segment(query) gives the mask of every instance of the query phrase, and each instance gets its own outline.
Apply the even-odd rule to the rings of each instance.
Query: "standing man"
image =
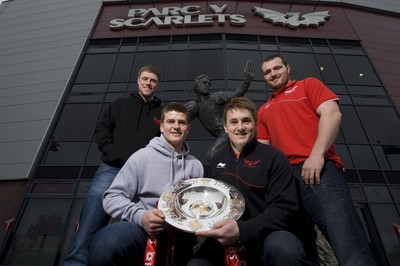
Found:
[[[88,194],[81,211],[78,231],[73,242],[71,249],[64,261],[64,266],[75,266],[87,264],[87,255],[91,240],[97,231],[108,224],[110,218],[108,214],[104,212],[102,204],[102,194],[107,190],[119,171],[131,154],[143,147],[154,137],[159,135],[159,119],[161,115],[161,100],[154,96],[159,85],[160,75],[159,71],[155,66],[147,65],[139,69],[137,82],[138,84],[138,93],[134,94],[129,98],[124,98],[118,99],[112,103],[99,122],[95,130],[95,136],[97,141],[98,147],[102,154],[102,163],[93,178]]]
[[[239,222],[232,219],[226,219],[216,223],[209,231],[197,231],[198,236],[212,237],[225,246],[238,242],[246,248],[247,265],[309,265],[316,259],[316,254],[308,244],[313,242],[303,242],[297,237],[298,233],[295,229],[296,225],[303,222],[298,215],[298,198],[295,183],[292,177],[290,163],[283,153],[271,146],[261,144],[256,140],[257,120],[257,110],[253,102],[245,98],[237,98],[226,104],[223,115],[224,119],[224,128],[229,138],[230,146],[213,157],[210,163],[211,177],[229,183],[238,189],[242,194],[245,200],[246,208]],[[210,249],[212,242],[206,240],[199,252],[198,259],[193,259],[189,265],[215,265],[214,257],[206,256],[211,253],[201,249]],[[218,247],[213,247],[214,252]],[[304,226],[301,230],[307,230]],[[311,239],[311,234],[307,236]]]
[[[204,171],[201,162],[189,154],[189,147],[185,140],[189,131],[189,122],[187,108],[182,103],[170,103],[163,108],[160,129],[162,133],[160,137],[154,137],[146,147],[136,152],[131,156],[118,174],[108,190],[104,194],[103,206],[105,211],[120,222],[113,223],[98,231],[89,249],[89,265],[100,266],[114,265],[119,266],[130,265],[143,265],[144,254],[148,237],[153,238],[157,237],[159,241],[157,251],[166,249],[164,243],[167,235],[164,213],[155,207],[161,194],[177,184],[180,180],[199,177],[203,177]],[[179,265],[185,265],[186,256],[190,256],[191,246],[195,244],[193,234],[186,235],[193,242],[185,242],[186,238],[182,235],[176,236],[174,244],[174,257]]]
[[[321,82],[314,78],[308,78],[298,81],[290,79],[290,67],[281,55],[273,55],[266,58],[261,66],[265,81],[274,92],[272,96],[258,111],[258,140],[263,143],[271,145],[284,152],[293,166],[293,174],[300,189],[304,207],[311,218],[328,240],[340,265],[376,265],[366,235],[353,203],[350,192],[343,174],[343,164],[337,153],[333,144],[339,131],[341,120],[341,114],[337,102],[339,98]]]

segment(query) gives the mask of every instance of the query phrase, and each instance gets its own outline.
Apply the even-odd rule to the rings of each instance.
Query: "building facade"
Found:
[[[396,1],[135,1],[102,1],[96,0],[64,1],[13,0],[0,2],[0,148],[3,152],[0,156],[0,220],[5,226],[0,231],[1,263],[9,265],[61,265],[76,230],[80,210],[92,177],[101,161],[93,135],[94,127],[102,112],[115,98],[126,97],[136,89],[136,73],[141,65],[154,64],[161,69],[161,84],[157,95],[165,103],[172,101],[186,102],[194,99],[193,82],[199,74],[206,74],[212,78],[213,91],[232,90],[240,86],[243,79],[243,65],[250,59],[259,67],[266,56],[278,53],[284,55],[293,69],[292,80],[311,76],[318,78],[339,95],[343,121],[336,145],[346,167],[346,176],[356,205],[380,265],[400,265],[400,243],[397,231],[400,224],[400,86],[396,80],[400,75],[400,4]],[[194,119],[188,141],[194,155],[200,159],[207,170],[208,163],[204,156],[214,138]],[[271,94],[257,68],[255,78],[245,96],[261,106]]]

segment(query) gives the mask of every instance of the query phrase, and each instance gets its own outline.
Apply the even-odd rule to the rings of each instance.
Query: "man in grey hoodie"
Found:
[[[201,162],[189,153],[189,147],[185,140],[189,130],[188,110],[182,103],[171,103],[163,108],[160,127],[161,136],[153,138],[146,147],[139,150],[130,157],[122,168],[109,188],[103,195],[103,206],[105,211],[115,219],[121,220],[119,222],[113,223],[102,229],[95,236],[89,250],[89,265],[143,265],[143,259],[148,237],[161,239],[158,245],[163,245],[163,241],[167,235],[163,212],[156,208],[157,202],[162,193],[176,184],[179,180],[199,177],[203,177],[204,171]],[[181,244],[182,249],[187,249],[190,245]],[[175,251],[180,252],[177,245]],[[179,253],[187,254],[186,250]]]

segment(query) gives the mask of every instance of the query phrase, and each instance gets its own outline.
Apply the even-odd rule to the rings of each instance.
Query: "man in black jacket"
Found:
[[[159,135],[161,111],[162,111],[161,100],[154,96],[159,85],[160,74],[157,68],[150,65],[146,65],[139,70],[137,82],[138,84],[138,93],[133,94],[132,97],[117,99],[112,103],[99,122],[95,130],[95,135],[98,147],[101,152],[102,163],[93,178],[90,189],[81,211],[78,231],[76,235],[70,251],[64,261],[64,266],[75,265],[87,265],[88,248],[91,240],[97,231],[108,224],[110,217],[103,209],[102,202],[102,195],[109,187],[117,174],[128,158],[136,151],[146,146],[153,137]]]
[[[210,163],[210,171],[212,177],[228,183],[236,187],[244,196],[246,208],[239,222],[232,219],[225,219],[215,223],[210,231],[197,231],[198,236],[212,237],[225,247],[237,243],[245,247],[247,255],[247,265],[309,265],[314,262],[315,254],[308,252],[309,246],[300,240],[293,225],[304,221],[299,218],[299,210],[298,197],[294,181],[291,175],[291,167],[289,161],[283,153],[272,147],[258,142],[255,137],[256,133],[256,127],[257,111],[255,105],[249,100],[245,98],[235,98],[224,107],[224,128],[230,140],[230,146],[213,157]],[[232,257],[232,252],[227,252],[225,258]],[[203,261],[200,265],[209,265]]]

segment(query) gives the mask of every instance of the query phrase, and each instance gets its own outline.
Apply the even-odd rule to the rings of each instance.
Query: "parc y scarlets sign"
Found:
[[[227,23],[234,26],[244,26],[246,22],[246,18],[244,14],[226,13],[227,8],[227,4],[221,5],[210,4],[209,10],[203,11],[199,5],[189,5],[181,7],[141,8],[129,9],[128,13],[126,18],[120,18],[112,19],[109,23],[109,28],[114,31],[129,29],[131,30],[147,28],[153,24],[159,28],[175,27],[206,26],[212,26],[216,23],[223,25]],[[301,27],[315,27],[325,23],[330,16],[327,11],[314,12],[305,14],[301,14],[298,12],[289,12],[283,13],[269,9],[254,6],[253,8],[249,7],[254,14],[260,16],[264,20],[276,25],[285,26],[294,29]]]

